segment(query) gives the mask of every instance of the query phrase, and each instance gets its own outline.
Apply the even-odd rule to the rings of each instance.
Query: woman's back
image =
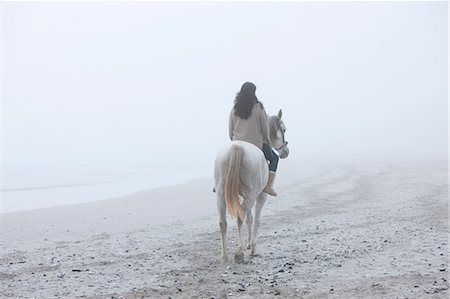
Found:
[[[240,117],[235,114],[235,110],[234,106],[230,113],[229,126],[229,134],[231,140],[240,140],[248,142],[253,144],[259,148],[262,148],[263,143],[269,143],[269,129],[267,116],[261,104],[255,102],[253,105],[250,116],[245,119]]]

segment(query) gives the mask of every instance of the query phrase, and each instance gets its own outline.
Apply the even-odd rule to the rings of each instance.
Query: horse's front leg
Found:
[[[258,228],[260,224],[260,220],[262,208],[263,207],[265,203],[267,198],[267,194],[263,192],[258,196],[258,197],[256,201],[255,210],[255,214],[254,221],[253,230],[250,241],[250,256],[256,256],[256,240]]]
[[[244,259],[244,251],[243,253],[244,246],[241,234],[241,230],[243,222],[241,218],[240,220],[239,216],[237,220],[238,232],[238,244],[237,251],[235,254],[235,262],[238,263],[242,263]]]

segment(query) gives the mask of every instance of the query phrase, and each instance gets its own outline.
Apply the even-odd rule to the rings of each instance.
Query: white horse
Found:
[[[239,263],[243,262],[244,252],[243,254],[244,246],[241,234],[241,228],[244,221],[246,222],[248,229],[248,247],[250,250],[250,256],[256,256],[256,237],[258,228],[260,221],[261,210],[265,203],[267,196],[263,191],[267,184],[269,171],[268,164],[261,149],[250,143],[242,141],[232,141],[219,152],[216,157],[214,174],[215,178],[215,189],[217,200],[219,215],[219,222],[221,234],[221,254],[223,263],[229,260],[226,250],[226,234],[227,230],[226,209],[232,217],[237,219],[238,231],[238,244],[237,251],[235,255],[235,261]],[[286,128],[281,119],[282,111],[280,110],[276,116],[269,117],[269,123],[271,143],[270,146],[278,151],[282,159],[288,157],[289,151],[284,136]],[[255,217],[253,218],[251,209],[255,204]]]

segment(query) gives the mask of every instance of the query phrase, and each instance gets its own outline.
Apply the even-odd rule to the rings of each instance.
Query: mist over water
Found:
[[[77,185],[84,193],[73,198],[93,198],[92,184],[108,183],[109,191],[98,195],[99,199],[161,185],[176,183],[198,177],[211,176],[215,153],[228,139],[228,116],[236,93],[245,81],[256,83],[258,96],[270,115],[282,108],[291,152],[289,159],[368,161],[447,161],[448,91],[448,29],[447,2],[319,3],[303,2],[281,3],[215,2],[179,3],[144,2],[126,3],[54,3],[7,2],[3,4],[2,27],[2,107],[3,205],[33,196],[25,192],[55,186]],[[64,198],[79,192],[67,188],[56,197]],[[37,202],[46,202],[52,195]]]

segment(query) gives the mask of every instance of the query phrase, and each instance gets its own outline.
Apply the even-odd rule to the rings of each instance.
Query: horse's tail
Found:
[[[243,221],[245,220],[245,213],[240,200],[240,196],[239,192],[244,186],[241,181],[241,166],[243,158],[244,152],[242,147],[236,144],[232,144],[230,151],[230,154],[228,162],[228,168],[226,176],[224,190],[224,194],[228,210],[231,216],[237,217]]]

